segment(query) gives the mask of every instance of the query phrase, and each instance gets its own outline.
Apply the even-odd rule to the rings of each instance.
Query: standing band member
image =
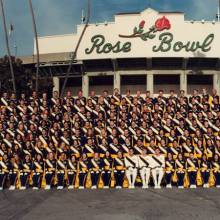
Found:
[[[202,160],[200,166],[201,173],[203,182],[203,187],[205,188],[209,188],[209,182],[208,184],[209,180],[211,167],[211,165],[210,161],[207,160],[207,156],[205,154],[202,156]]]
[[[3,190],[5,181],[7,177],[8,171],[9,173],[8,168],[9,163],[8,159],[7,154],[4,154],[2,160],[0,160],[0,190]]]
[[[175,161],[175,169],[177,176],[177,184],[178,188],[182,189],[184,188],[184,184],[185,168],[185,164],[186,164],[182,154],[178,154],[178,156],[176,160]]]
[[[138,162],[138,158],[135,154],[134,156],[134,151],[131,147],[129,150],[129,155],[126,157],[125,158],[126,174],[128,180],[129,186],[130,189],[134,189],[135,187],[135,183],[137,175]]]
[[[66,174],[67,171],[66,168],[67,164],[66,157],[65,153],[61,153],[60,157],[57,161],[56,168],[57,166],[57,174],[58,184],[57,189],[63,189],[65,182],[64,183]]]
[[[175,163],[175,162],[172,157],[172,154],[170,153],[167,154],[167,159],[165,163],[165,176],[166,184],[166,188],[172,188],[172,177],[174,173]]]
[[[189,154],[189,158],[187,158],[186,163],[186,168],[189,176],[190,188],[196,188],[196,180],[198,168],[199,168],[198,161],[195,157],[194,159],[194,154],[192,152]]]
[[[74,184],[76,176],[77,168],[78,170],[76,158],[74,155],[71,155],[71,160],[70,158],[67,162],[67,166],[68,182],[68,189],[72,189],[74,188]]]
[[[109,152],[107,151],[105,154],[104,158],[103,159],[103,167],[102,176],[104,184],[104,188],[103,186],[104,189],[108,189],[110,185],[111,177],[111,175],[113,167],[113,159],[111,157]]]
[[[156,148],[155,153],[156,154],[152,156],[152,158],[153,160],[151,164],[152,168],[152,174],[155,186],[155,189],[159,189],[161,188],[161,184],[164,174],[165,163],[165,159],[164,154],[163,156],[160,152],[160,149],[158,148]]]
[[[56,159],[55,161],[54,156],[52,152],[48,153],[48,159],[46,159],[45,164],[45,173],[46,185],[45,189],[47,190],[51,188],[52,184],[52,181],[55,176],[56,166]]]
[[[121,151],[119,151],[116,158],[114,160],[114,175],[116,183],[116,189],[121,189],[123,187],[123,183],[125,174],[125,162]]]
[[[148,188],[149,181],[150,177],[150,172],[151,170],[149,166],[151,157],[146,154],[147,150],[145,148],[142,150],[142,154],[139,156],[138,160],[139,158],[138,162],[139,166],[140,174],[142,181],[142,188],[144,189]]]
[[[82,157],[79,162],[79,189],[84,189],[86,181],[87,173],[88,175],[89,166],[89,162],[85,153],[84,154],[83,152]]]
[[[15,155],[13,158],[12,156],[9,166],[9,175],[10,185],[9,190],[14,190],[16,187],[16,182],[19,170],[19,165],[16,159],[15,160]]]
[[[33,189],[36,190],[40,188],[41,187],[40,182],[41,184],[41,179],[43,174],[44,168],[44,163],[42,157],[42,155],[41,154],[37,154],[36,157],[33,162],[32,168],[33,178],[32,176],[33,184]]]
[[[215,179],[215,183],[217,188],[220,188],[220,160],[218,155],[216,153],[214,156],[214,159],[212,163],[212,166]]]
[[[21,185],[20,189],[22,190],[26,189],[26,187],[30,184],[28,183],[31,171],[32,166],[32,162],[29,154],[26,154],[23,162],[21,165],[20,170],[20,179]]]
[[[99,154],[96,152],[93,159],[91,159],[90,164],[91,175],[92,185],[92,189],[96,189],[98,187],[99,179],[100,177],[101,179],[102,163],[102,162],[100,158],[99,159]]]

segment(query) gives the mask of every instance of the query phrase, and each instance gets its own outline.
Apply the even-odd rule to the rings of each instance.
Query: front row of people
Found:
[[[220,161],[217,154],[210,162],[205,155],[200,159],[195,158],[192,152],[185,161],[181,153],[174,159],[172,154],[168,153],[167,157],[160,153],[160,149],[157,148],[154,155],[148,155],[144,148],[141,155],[134,155],[133,149],[130,149],[128,155],[123,155],[120,151],[116,157],[112,158],[108,151],[101,159],[97,152],[90,159],[85,153],[78,161],[74,154],[67,161],[65,153],[62,153],[56,161],[53,153],[49,153],[46,160],[43,160],[41,154],[37,154],[33,161],[28,153],[24,158],[24,162],[20,162],[18,155],[16,155],[9,160],[5,154],[0,162],[0,190],[7,188],[11,190],[18,189],[25,189],[28,187],[35,189],[43,188],[44,189],[49,189],[56,186],[58,190],[68,186],[68,189],[80,188],[78,189],[89,188],[95,189],[98,188],[129,188],[133,189],[137,185],[141,185],[145,190],[150,184],[158,189],[163,185],[170,189],[174,185],[180,188],[195,188],[200,185],[206,188],[213,186],[220,188]],[[153,181],[151,181],[151,175]]]

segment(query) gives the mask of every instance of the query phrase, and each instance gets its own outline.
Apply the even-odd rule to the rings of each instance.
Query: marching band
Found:
[[[167,98],[161,90],[158,96],[153,98],[147,90],[145,97],[138,90],[136,96],[131,96],[129,89],[123,97],[116,88],[111,96],[105,90],[102,95],[96,96],[94,91],[91,92],[90,97],[86,99],[80,90],[76,98],[69,91],[64,98],[60,98],[58,92],[54,92],[53,97],[49,99],[45,92],[40,98],[35,91],[29,98],[22,94],[17,100],[14,94],[3,93],[0,100],[0,190],[7,189],[12,190],[17,189],[24,190],[28,188],[35,190],[56,188],[60,190],[64,188],[73,189],[100,189],[117,188],[115,189],[141,187],[145,189],[152,187],[156,189],[178,187],[178,188],[215,187],[220,188],[220,100],[215,90],[209,95],[204,88],[201,96],[196,89],[189,98],[182,90],[179,96],[175,96],[172,90]]]

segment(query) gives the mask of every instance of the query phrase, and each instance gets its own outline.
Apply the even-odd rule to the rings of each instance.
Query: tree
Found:
[[[14,71],[15,78],[15,82],[17,86],[17,93],[18,95],[22,93],[22,92],[29,93],[31,89],[31,87],[33,76],[32,70],[24,67],[21,60],[19,58],[11,57]],[[0,58],[0,92],[13,92],[13,84],[10,71],[9,58],[8,56],[3,56],[5,57]]]

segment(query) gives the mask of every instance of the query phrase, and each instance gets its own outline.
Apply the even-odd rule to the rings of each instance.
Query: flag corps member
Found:
[[[151,165],[152,171],[153,180],[154,180],[155,189],[160,189],[161,187],[161,182],[163,178],[164,174],[165,162],[165,156],[160,153],[160,149],[158,148],[156,148],[155,153],[156,154],[152,156],[152,161]]]
[[[127,180],[128,178],[129,187],[130,189],[134,189],[135,187],[135,183],[137,175],[138,162],[138,158],[135,154],[134,156],[134,151],[131,147],[129,150],[129,155],[125,157],[126,174]]]
[[[140,172],[140,174],[142,181],[142,188],[144,189],[148,188],[149,181],[150,177],[150,172],[151,170],[149,166],[151,157],[146,154],[147,150],[143,148],[142,153],[139,157],[138,163]]]

